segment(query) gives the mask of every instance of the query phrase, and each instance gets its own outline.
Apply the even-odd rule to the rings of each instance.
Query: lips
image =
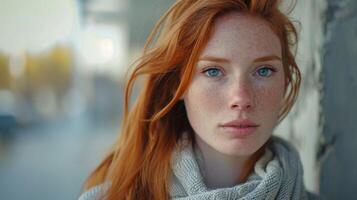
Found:
[[[244,120],[234,120],[224,124],[220,125],[221,126],[219,127],[223,129],[225,133],[232,135],[234,137],[243,138],[255,132],[259,125],[247,119],[242,119]]]
[[[234,120],[227,123],[221,125],[221,127],[229,127],[244,128],[252,127],[256,127],[260,126],[251,121],[247,119],[243,119],[245,120]]]

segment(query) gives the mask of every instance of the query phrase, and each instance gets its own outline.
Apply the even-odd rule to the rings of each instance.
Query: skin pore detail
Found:
[[[284,79],[284,73],[281,56],[281,47],[279,39],[271,29],[268,23],[261,18],[236,12],[232,12],[217,18],[213,26],[213,33],[201,53],[197,62],[195,74],[183,98],[189,121],[194,131],[195,146],[201,154],[203,160],[199,163],[204,174],[207,187],[212,188],[229,187],[237,184],[243,164],[269,140],[278,120],[278,116],[283,100],[285,84]]]

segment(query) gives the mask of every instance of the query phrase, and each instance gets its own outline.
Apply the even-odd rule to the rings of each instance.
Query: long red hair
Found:
[[[137,63],[129,78],[125,89],[124,110],[122,129],[118,139],[110,153],[91,174],[86,181],[85,189],[106,182],[111,183],[105,194],[105,199],[111,200],[118,199],[169,199],[168,191],[171,173],[171,156],[173,151],[177,146],[183,132],[189,132],[192,140],[193,132],[187,118],[184,105],[180,98],[188,88],[199,54],[209,39],[214,21],[217,17],[233,11],[248,13],[265,19],[279,38],[282,46],[282,59],[285,72],[286,86],[285,104],[280,113],[280,120],[284,118],[291,108],[296,99],[300,84],[300,73],[294,58],[292,50],[297,40],[297,34],[293,24],[278,8],[279,0],[178,0],[159,21],[150,35],[144,48],[143,54]],[[144,77],[144,84],[133,105],[129,106],[132,89],[138,77]]]

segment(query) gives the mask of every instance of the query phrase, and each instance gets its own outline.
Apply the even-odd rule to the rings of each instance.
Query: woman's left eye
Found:
[[[205,69],[203,73],[207,76],[210,77],[218,77],[222,75],[223,74],[221,70],[216,68],[210,68],[206,70]]]
[[[273,68],[269,67],[263,67],[257,70],[257,75],[261,76],[262,77],[267,77],[271,76],[274,71],[275,73],[275,70]]]

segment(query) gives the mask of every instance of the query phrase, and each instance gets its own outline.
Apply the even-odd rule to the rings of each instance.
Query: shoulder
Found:
[[[93,187],[81,194],[78,200],[100,200],[103,194],[104,195],[107,190],[109,186],[109,184],[102,184]]]

